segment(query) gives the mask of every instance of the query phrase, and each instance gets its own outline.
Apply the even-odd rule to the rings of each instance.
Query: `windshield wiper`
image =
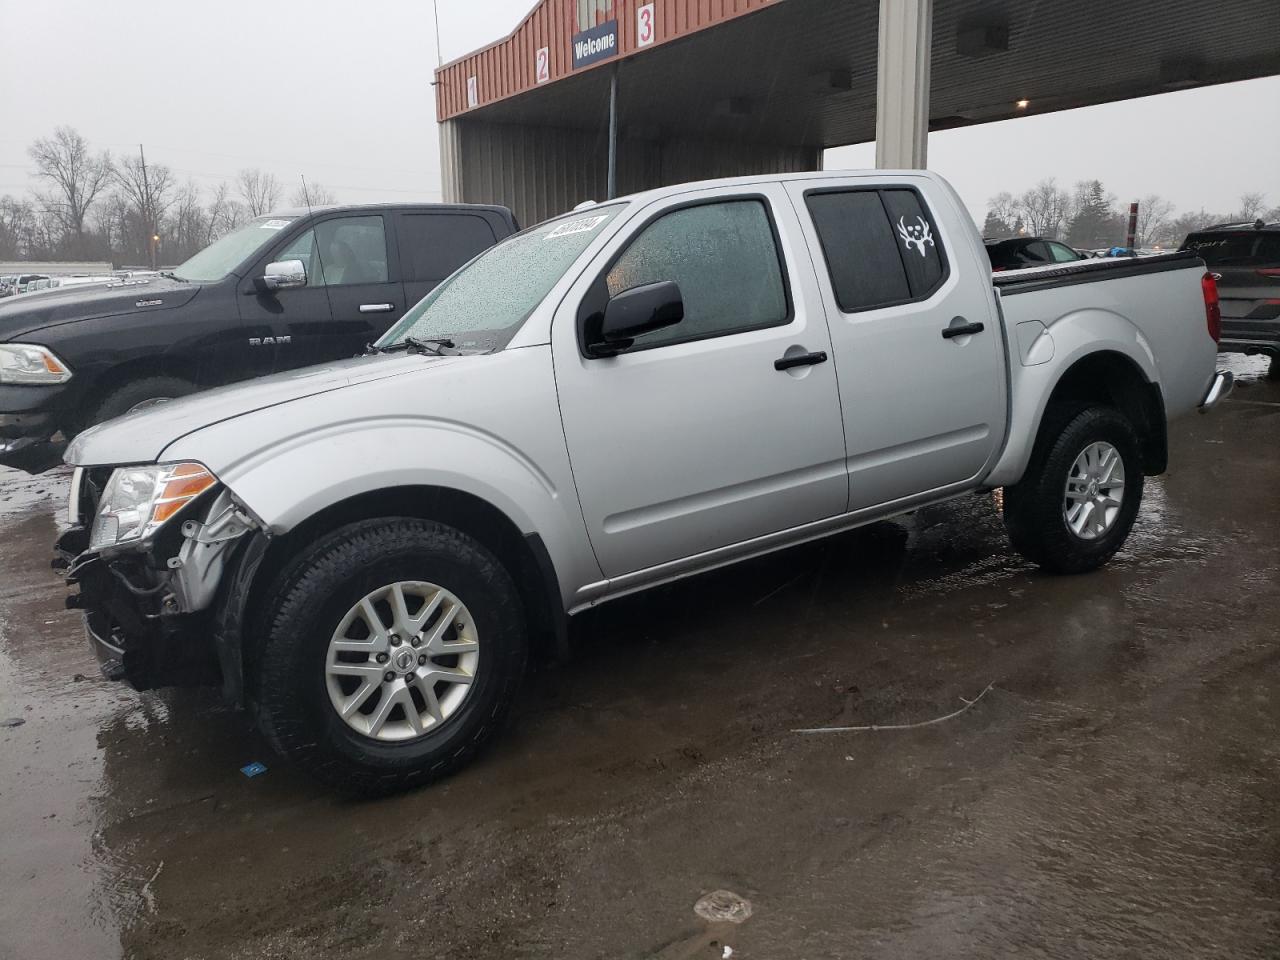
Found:
[[[442,350],[456,347],[454,341],[448,338],[423,338],[407,337],[403,340],[384,346],[373,343],[367,345],[365,351],[366,355],[385,353],[402,350],[410,350],[417,353],[427,353],[439,356],[445,355]]]
[[[422,338],[406,337],[404,341],[408,348],[420,353],[425,352],[440,356],[444,355],[443,350],[455,348],[455,342],[448,338]]]
[[[161,271],[160,274],[163,277],[180,282],[189,282],[188,280],[179,276],[172,272]]]

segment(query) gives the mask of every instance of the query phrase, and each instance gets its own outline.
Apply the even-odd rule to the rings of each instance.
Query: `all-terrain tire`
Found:
[[[1106,405],[1056,405],[1047,410],[1026,471],[1018,484],[1004,488],[1003,517],[1012,544],[1023,556],[1049,572],[1067,574],[1088,572],[1104,565],[1123,545],[1137,516],[1143,491],[1143,478],[1140,441],[1130,421],[1117,410]],[[1085,449],[1097,442],[1109,443],[1120,454],[1124,472],[1124,488],[1121,505],[1108,531],[1093,540],[1084,539],[1071,530],[1063,510],[1066,486],[1073,464]]]
[[[352,795],[377,795],[422,785],[452,772],[470,761],[500,728],[525,670],[528,644],[524,613],[516,586],[502,564],[476,540],[445,524],[412,518],[365,520],[340,528],[305,550],[280,576],[263,609],[261,646],[251,653],[249,664],[250,693],[258,724],[275,749],[321,781]],[[474,620],[480,649],[474,679],[457,711],[413,740],[386,742],[353,730],[339,715],[329,698],[324,671],[329,642],[342,617],[363,597],[386,585],[407,581],[424,581],[445,588],[464,604]]]
[[[195,384],[177,377],[165,376],[151,376],[128,382],[109,392],[92,412],[84,426],[91,426],[124,415],[140,404],[155,401],[176,399],[195,392],[199,389]]]

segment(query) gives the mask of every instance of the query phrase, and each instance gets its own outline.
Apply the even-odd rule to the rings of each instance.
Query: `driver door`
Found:
[[[238,355],[249,369],[245,376],[257,376],[314,363],[307,337],[329,328],[332,317],[312,227],[308,225],[304,230],[285,239],[258,263],[250,276],[241,281],[239,302],[242,331],[235,346]],[[259,291],[253,278],[262,274],[269,263],[286,260],[302,260],[307,273],[307,286],[270,292]]]
[[[760,190],[711,190],[663,200],[643,214],[643,226],[621,230],[562,303],[553,322],[552,346],[562,419],[578,495],[592,544],[605,576],[615,578],[748,541],[842,513],[848,496],[840,406],[829,335],[810,262],[785,258],[781,241],[790,240],[788,250],[804,250],[794,213],[779,188],[770,185]],[[598,359],[585,355],[580,308],[639,285],[675,280],[684,301],[684,319],[673,326],[643,334],[621,355]],[[777,361],[808,357],[795,365]]]

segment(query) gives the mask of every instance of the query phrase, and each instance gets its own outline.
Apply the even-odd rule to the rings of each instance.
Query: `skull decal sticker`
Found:
[[[910,226],[906,225],[904,217],[900,217],[897,227],[897,231],[907,250],[917,249],[922,257],[926,257],[925,245],[935,246],[929,225],[922,217],[916,216],[917,223]]]

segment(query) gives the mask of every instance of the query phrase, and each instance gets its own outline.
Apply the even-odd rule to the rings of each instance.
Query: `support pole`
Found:
[[[880,0],[879,15],[877,112],[876,133],[876,167],[884,169],[922,169],[926,166],[929,111],[933,0]]]
[[[609,128],[608,139],[607,199],[611,200],[615,198],[617,193],[616,167],[617,163],[618,91],[618,70],[616,62],[612,67],[610,77]]]

